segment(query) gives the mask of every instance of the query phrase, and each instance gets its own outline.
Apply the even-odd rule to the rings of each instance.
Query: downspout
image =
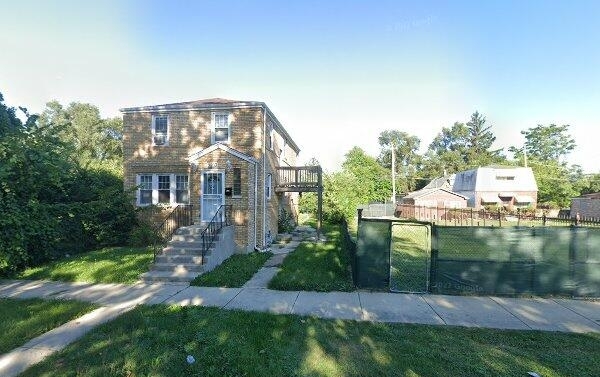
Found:
[[[257,250],[258,246],[257,241],[257,218],[258,186],[258,166],[257,162],[254,162],[254,194],[254,222],[253,220],[254,226],[254,250]]]
[[[262,241],[263,249],[267,249],[266,240],[266,195],[265,191],[266,177],[266,112],[266,108],[263,104],[263,131],[262,148],[263,170],[263,180],[262,178],[263,186],[262,194],[263,212],[263,239]]]

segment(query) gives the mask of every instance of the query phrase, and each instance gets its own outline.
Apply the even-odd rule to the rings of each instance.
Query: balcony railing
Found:
[[[279,192],[288,191],[309,192],[310,191],[318,192],[320,187],[322,186],[322,170],[320,166],[302,166],[298,167],[277,167],[277,178],[275,190]]]

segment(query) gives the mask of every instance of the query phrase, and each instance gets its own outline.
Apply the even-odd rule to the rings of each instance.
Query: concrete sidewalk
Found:
[[[370,292],[329,292],[277,291],[255,287],[237,288],[196,287],[185,284],[162,283],[125,285],[121,284],[89,284],[43,281],[5,280],[0,282],[0,297],[21,298],[39,297],[49,299],[71,299],[95,303],[104,306],[127,306],[159,304],[192,305],[269,312],[277,314],[293,314],[364,321],[434,324],[473,327],[574,332],[600,332],[600,301],[565,299],[531,298],[480,297]]]
[[[71,343],[99,324],[108,321],[138,305],[166,304],[173,305],[192,305],[251,311],[314,316],[322,318],[451,326],[480,327],[499,329],[536,330],[582,333],[589,332],[600,333],[600,301],[590,301],[566,299],[476,297],[368,292],[331,292],[279,291],[253,287],[233,288],[195,287],[185,284],[159,283],[150,284],[140,283],[132,285],[116,284],[91,284],[20,280],[16,281],[5,280],[0,282],[0,298],[20,298],[71,299],[100,304],[100,308],[30,341],[26,344],[0,357],[0,376],[15,376],[31,365]]]

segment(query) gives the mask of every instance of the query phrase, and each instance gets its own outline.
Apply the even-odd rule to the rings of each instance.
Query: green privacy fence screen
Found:
[[[390,258],[391,226],[392,222],[388,220],[370,219],[359,219],[358,228],[358,238],[356,252],[356,270],[354,274],[355,278],[355,285],[360,288],[381,289],[389,288]]]
[[[584,297],[600,297],[600,229],[583,227],[478,227],[438,226],[423,222],[411,222],[398,220],[363,218],[359,220],[353,274],[357,288],[390,289],[394,291],[422,291],[420,281],[426,282],[426,291],[443,294],[553,295]],[[430,269],[423,268],[419,260],[429,263]],[[422,231],[425,226],[431,231]],[[417,274],[424,274],[422,280]]]
[[[573,227],[453,227],[433,226],[432,231],[431,281],[430,291],[434,293],[510,294],[563,295],[589,297],[600,297],[600,229]]]

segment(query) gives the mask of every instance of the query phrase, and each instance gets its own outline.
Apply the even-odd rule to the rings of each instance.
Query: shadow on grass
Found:
[[[415,376],[488,376],[525,375],[530,370],[546,377],[569,376],[597,376],[600,371],[600,361],[596,356],[600,338],[598,334],[582,335],[529,331],[525,332],[360,322],[320,319],[290,315],[275,315],[193,307],[170,307],[160,306],[139,307],[109,323],[99,327],[82,339],[25,372],[22,376],[148,376]],[[185,358],[191,354],[196,362],[188,364]]]

